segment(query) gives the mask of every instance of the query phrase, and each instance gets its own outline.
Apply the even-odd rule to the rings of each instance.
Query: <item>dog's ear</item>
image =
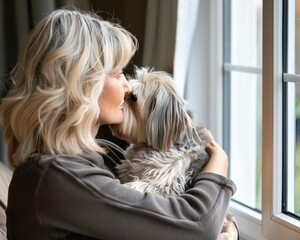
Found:
[[[172,146],[173,141],[180,137],[181,133],[183,132],[187,123],[186,119],[187,115],[184,104],[183,100],[174,92],[164,91],[161,88],[157,93],[155,97],[150,105],[150,116],[149,116],[146,128],[147,130],[147,143],[151,146],[159,150],[164,150]]]

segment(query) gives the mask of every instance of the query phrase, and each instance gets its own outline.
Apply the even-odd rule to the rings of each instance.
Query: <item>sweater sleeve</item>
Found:
[[[222,176],[211,173],[200,173],[194,187],[179,197],[162,198],[151,193],[142,193],[124,186],[115,178],[111,172],[98,166],[67,160],[53,161],[44,175],[36,195],[36,213],[39,221],[42,225],[65,230],[98,239],[165,239],[190,239],[198,239],[215,240],[221,230],[231,196],[236,190],[235,184],[230,180]]]

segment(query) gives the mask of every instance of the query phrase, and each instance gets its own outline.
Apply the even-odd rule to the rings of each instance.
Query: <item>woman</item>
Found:
[[[162,198],[149,193],[144,194],[122,186],[102,156],[106,150],[97,144],[95,137],[101,124],[121,123],[123,116],[122,108],[126,97],[132,90],[121,70],[129,63],[137,48],[137,42],[134,36],[118,25],[102,20],[90,14],[66,10],[57,10],[40,22],[31,33],[21,54],[17,65],[12,72],[13,87],[1,105],[1,114],[8,150],[9,161],[15,168],[9,191],[7,214],[8,239],[28,239],[32,240],[51,239],[84,239],[88,238],[105,239],[216,239],[221,230],[224,217],[231,197],[235,190],[235,184],[227,178],[228,159],[225,153],[214,141],[207,144],[207,149],[210,154],[210,162],[199,176],[193,188],[179,198]]]

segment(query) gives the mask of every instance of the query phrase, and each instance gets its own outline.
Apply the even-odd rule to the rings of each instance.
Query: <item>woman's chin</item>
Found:
[[[111,124],[118,124],[122,123],[123,119],[123,113],[120,115],[115,117]]]

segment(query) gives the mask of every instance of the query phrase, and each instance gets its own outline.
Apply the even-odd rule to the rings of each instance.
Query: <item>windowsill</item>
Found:
[[[232,201],[230,204],[229,210],[235,217],[237,221],[239,229],[241,239],[250,240],[256,240],[261,239],[261,227],[262,219],[261,214],[250,209],[237,203]]]
[[[280,213],[279,214],[275,214],[271,219],[282,225],[284,225],[291,229],[292,229],[296,231],[300,232],[300,221],[294,218],[284,214]]]

